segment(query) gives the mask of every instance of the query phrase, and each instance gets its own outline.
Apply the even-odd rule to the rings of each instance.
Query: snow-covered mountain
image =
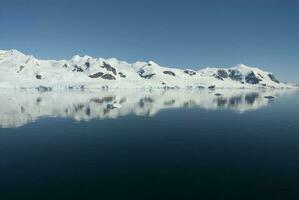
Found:
[[[271,73],[267,72],[241,64],[230,68],[208,68],[200,70],[182,69],[163,67],[152,61],[148,62],[141,62],[129,63],[112,58],[106,59],[87,56],[82,57],[77,55],[68,60],[40,60],[31,55],[26,55],[16,50],[7,50],[9,51],[0,50],[0,88],[37,88],[41,90],[46,90],[56,88],[207,88],[211,89],[218,88],[289,88],[293,86],[282,83]]]

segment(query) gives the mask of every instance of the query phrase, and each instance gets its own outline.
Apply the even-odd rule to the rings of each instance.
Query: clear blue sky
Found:
[[[241,63],[260,67],[273,72],[283,80],[299,81],[299,0],[293,0],[194,0],[97,0],[0,0],[0,49],[17,49],[27,54],[32,54],[39,58],[48,59],[56,59],[69,58],[75,54],[85,55],[85,54],[97,57],[114,57],[131,62],[139,60],[149,61],[153,60],[162,65],[177,67],[199,68],[207,66],[229,66]]]

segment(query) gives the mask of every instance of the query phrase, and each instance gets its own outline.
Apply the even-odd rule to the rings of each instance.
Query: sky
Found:
[[[273,72],[276,76],[285,81],[299,82],[299,0],[293,0],[141,0],[12,0],[0,0],[0,50],[16,49],[26,54],[31,54],[40,59],[68,59],[77,54],[108,58],[113,57],[130,62],[152,60],[163,66],[198,69],[210,66],[228,67],[241,63],[251,66],[257,66],[264,70]]]

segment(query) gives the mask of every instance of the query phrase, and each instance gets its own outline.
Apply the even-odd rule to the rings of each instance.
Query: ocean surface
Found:
[[[0,91],[0,200],[25,199],[131,199],[254,199],[299,199],[299,92],[280,90],[195,90],[146,91],[132,90],[108,91],[62,91],[56,92]]]

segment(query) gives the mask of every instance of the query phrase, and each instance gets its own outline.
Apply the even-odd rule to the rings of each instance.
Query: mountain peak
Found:
[[[159,66],[157,63],[151,60],[151,61],[148,62],[149,65],[158,66]]]
[[[24,56],[25,55],[21,52],[15,49],[10,49],[12,50],[0,50],[0,56],[4,56],[2,57],[7,56],[13,56],[11,55],[16,56],[20,55]]]
[[[238,64],[234,67],[239,68],[246,68],[244,69],[253,68],[251,67],[250,67],[244,64]]]

